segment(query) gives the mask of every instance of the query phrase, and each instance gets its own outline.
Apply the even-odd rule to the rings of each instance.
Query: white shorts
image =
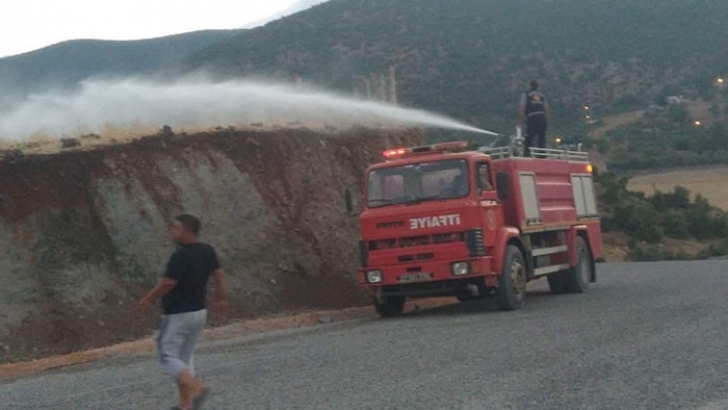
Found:
[[[194,374],[193,353],[198,339],[204,328],[207,317],[207,309],[198,311],[167,315],[163,315],[160,322],[156,339],[159,358],[165,373],[171,377],[177,378],[181,372],[187,370]]]

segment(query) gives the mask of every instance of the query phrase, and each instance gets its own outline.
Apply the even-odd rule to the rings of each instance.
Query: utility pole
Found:
[[[387,92],[388,94],[388,87],[387,80],[386,76],[382,73],[380,73],[379,78],[379,83],[377,91],[377,100],[381,102],[386,102],[388,99]]]
[[[390,66],[389,72],[390,76],[390,101],[394,106],[398,105],[397,91],[396,74],[396,70],[395,66]]]

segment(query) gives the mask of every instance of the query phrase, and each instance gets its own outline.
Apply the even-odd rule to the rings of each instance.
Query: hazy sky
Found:
[[[187,1],[173,0],[3,0],[0,12],[0,56],[19,54],[66,40],[83,38],[106,39],[141,39],[204,29],[224,29],[244,27],[262,20],[278,17],[295,5],[322,2],[307,0],[192,0]]]

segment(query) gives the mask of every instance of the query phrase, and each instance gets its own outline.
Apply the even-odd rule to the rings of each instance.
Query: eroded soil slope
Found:
[[[0,355],[6,361],[77,350],[136,338],[150,333],[156,317],[135,315],[132,310],[136,301],[156,280],[173,248],[167,238],[168,221],[176,214],[187,211],[203,217],[203,240],[216,246],[231,279],[232,317],[243,317],[308,308],[336,308],[366,303],[356,288],[353,273],[358,265],[358,227],[356,218],[347,214],[344,204],[344,191],[350,189],[358,203],[364,167],[380,158],[380,152],[389,146],[418,144],[423,138],[418,130],[376,130],[360,128],[326,135],[303,129],[271,131],[223,131],[190,135],[165,134],[143,138],[130,144],[44,156],[13,158],[0,163]]]

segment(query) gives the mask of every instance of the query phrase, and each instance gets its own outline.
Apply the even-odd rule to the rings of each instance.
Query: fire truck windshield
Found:
[[[442,160],[382,168],[371,171],[368,176],[367,195],[367,207],[372,208],[402,204],[414,204],[426,201],[462,198],[468,195],[470,190],[467,162],[463,160]]]

